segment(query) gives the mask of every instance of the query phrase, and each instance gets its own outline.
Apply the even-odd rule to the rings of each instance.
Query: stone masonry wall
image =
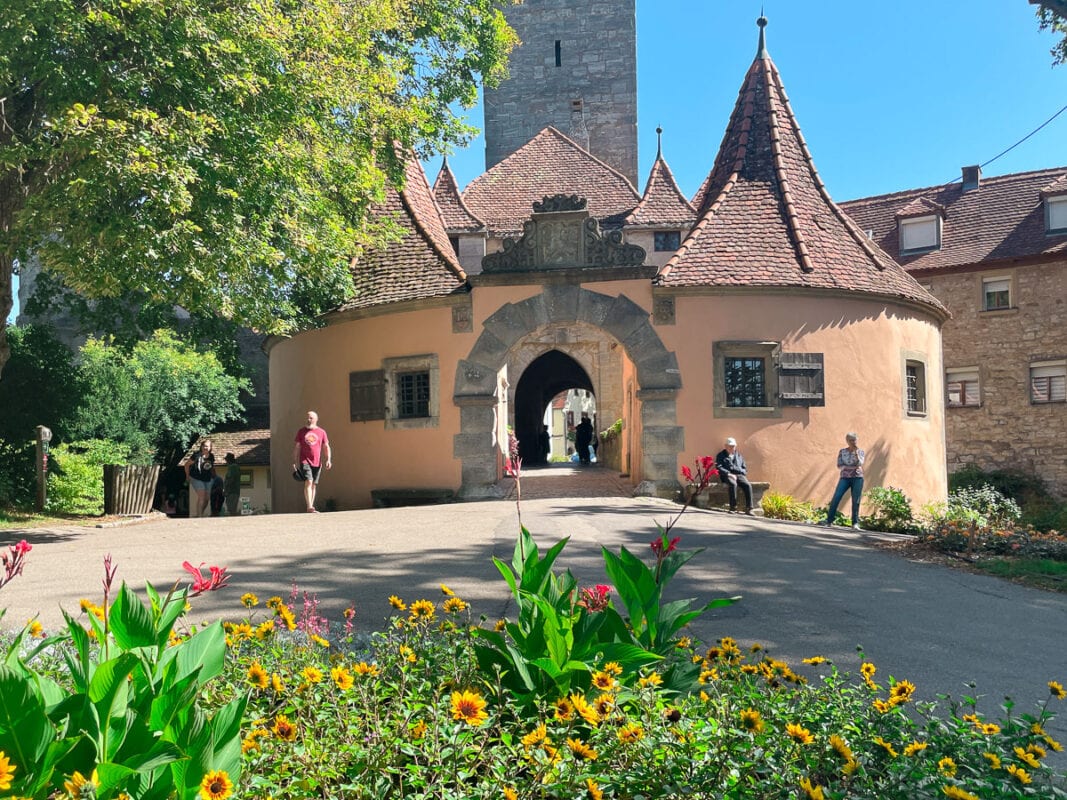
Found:
[[[589,151],[637,184],[637,101],[635,0],[539,0],[506,8],[507,18],[523,42],[510,56],[510,77],[495,89],[485,89],[484,96],[487,169],[505,158],[549,124],[585,146],[583,139],[587,132]],[[560,66],[556,67],[556,42],[558,41]],[[580,101],[581,110],[575,110],[574,101]]]
[[[979,368],[980,407],[946,408],[946,440],[949,473],[972,463],[983,469],[1015,469],[1043,477],[1049,489],[1062,498],[1067,496],[1067,403],[1030,404],[1029,363],[1067,358],[1067,260],[1048,264],[920,278],[954,314],[942,329],[945,368]],[[1011,309],[1000,311],[981,311],[982,277],[1012,277]]]

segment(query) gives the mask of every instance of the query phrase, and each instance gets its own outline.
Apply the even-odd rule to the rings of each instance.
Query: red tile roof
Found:
[[[1052,183],[1042,189],[1042,196],[1052,196],[1067,193],[1067,172]]]
[[[402,189],[387,188],[385,200],[374,208],[372,214],[392,219],[400,228],[400,240],[389,242],[379,248],[369,248],[351,262],[356,294],[340,307],[341,311],[363,308],[397,302],[449,295],[465,288],[466,276],[455,255],[438,208],[422,168],[414,154],[410,154],[405,164],[405,182]]]
[[[960,182],[849,201],[841,204],[842,209],[852,217],[860,228],[872,231],[872,238],[885,250],[895,256],[908,271],[948,269],[975,264],[1029,258],[1061,257],[1067,254],[1067,234],[1047,235],[1042,191],[1058,186],[1067,192],[1067,167],[1050,169],[981,179],[979,188],[964,191]],[[928,198],[944,207],[940,249],[911,255],[899,253],[897,217],[902,209],[908,208],[918,198]]]
[[[745,78],[713,168],[694,201],[699,216],[697,224],[655,280],[663,286],[780,286],[846,290],[918,301],[945,313],[943,306],[865,235],[832,201],[817,172],[791,108],[778,71],[763,46],[761,30],[760,49]]]
[[[696,220],[696,211],[679,188],[668,165],[659,152],[650,172],[644,193],[638,205],[627,217],[625,221],[626,226],[671,227],[690,227]]]
[[[182,464],[199,450],[201,441],[208,438],[212,443],[212,451],[215,455],[217,471],[225,470],[225,453],[234,452],[236,463],[242,466],[270,466],[270,453],[271,433],[269,429],[253,429],[233,432],[218,432],[198,439],[183,457]]]
[[[523,222],[530,218],[533,204],[548,196],[560,194],[577,194],[587,199],[589,213],[607,227],[618,227],[640,199],[635,189],[626,177],[587,151],[553,127],[547,127],[516,151],[471,182],[463,192],[462,198],[472,213],[485,222],[492,236],[511,236],[521,232]]]
[[[901,218],[924,216],[934,214],[944,217],[945,213],[945,209],[943,205],[935,202],[926,197],[918,197],[896,212],[896,217]]]
[[[462,198],[455,177],[450,168],[446,159],[442,161],[442,166],[433,186],[433,195],[440,209],[445,228],[450,233],[460,233],[475,232],[484,230],[485,224],[469,210]]]

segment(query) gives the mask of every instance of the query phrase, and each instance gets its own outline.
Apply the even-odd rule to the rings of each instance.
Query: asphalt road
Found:
[[[691,626],[693,637],[707,644],[728,634],[745,647],[758,642],[773,655],[797,666],[803,657],[823,655],[844,670],[857,670],[861,651],[880,668],[878,675],[913,681],[921,697],[980,695],[980,711],[996,717],[1003,698],[1011,697],[1024,712],[1047,699],[1049,679],[1067,685],[1067,596],[1021,587],[1001,580],[907,559],[870,546],[876,535],[690,509],[673,527],[684,548],[704,548],[678,575],[669,595],[701,599],[742,595],[741,603],[711,612]],[[121,578],[140,589],[146,579],[162,589],[188,577],[180,567],[183,561],[227,566],[232,576],[229,588],[193,600],[192,620],[242,617],[241,593],[288,596],[293,585],[318,597],[320,611],[336,622],[346,606],[355,603],[357,628],[376,629],[390,613],[387,597],[441,599],[441,582],[472,603],[474,612],[493,620],[511,611],[509,591],[490,558],[510,559],[518,526],[515,503],[501,500],[431,507],[191,520],[162,518],[123,527],[38,529],[0,532],[0,548],[25,537],[33,546],[23,575],[0,591],[0,606],[8,609],[0,626],[10,630],[36,615],[49,631],[61,625],[60,607],[77,614],[79,597],[100,602],[103,555],[112,554]],[[606,581],[599,549],[625,547],[646,556],[658,522],[664,525],[680,507],[665,501],[616,497],[527,498],[522,504],[522,520],[543,549],[566,535],[571,539],[558,564],[572,570],[582,586]],[[1049,732],[1067,743],[1067,702]]]

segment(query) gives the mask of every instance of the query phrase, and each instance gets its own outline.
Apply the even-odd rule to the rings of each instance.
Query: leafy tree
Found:
[[[36,489],[34,427],[43,424],[52,430],[56,440],[66,439],[82,393],[71,350],[60,342],[48,328],[41,326],[20,326],[9,329],[11,356],[0,388],[0,503],[21,505],[33,502]]]
[[[161,330],[128,351],[108,340],[91,338],[81,349],[81,369],[85,385],[85,396],[73,427],[75,436],[85,439],[110,439],[130,447],[132,460],[170,464],[179,460],[185,448],[197,436],[213,429],[221,423],[239,418],[242,410],[239,400],[240,390],[249,388],[246,381],[228,375],[217,357],[181,342],[169,331]]]
[[[1050,30],[1055,34],[1061,36],[1060,40],[1051,50],[1054,64],[1067,64],[1067,0],[1030,0],[1031,4],[1040,6],[1037,12],[1040,30]]]
[[[450,112],[451,102],[472,103],[480,76],[491,83],[501,76],[514,37],[498,7],[509,0],[381,0],[347,3],[331,0],[99,0],[87,4],[58,0],[6,0],[0,4],[0,344],[0,370],[9,356],[3,333],[12,303],[11,272],[31,254],[75,291],[96,297],[122,297],[133,291],[153,304],[180,305],[201,316],[219,315],[270,334],[292,329],[300,314],[292,289],[323,307],[352,290],[348,259],[378,233],[365,217],[369,203],[381,198],[386,181],[402,181],[401,158],[413,148],[424,154],[463,141],[471,131]]]

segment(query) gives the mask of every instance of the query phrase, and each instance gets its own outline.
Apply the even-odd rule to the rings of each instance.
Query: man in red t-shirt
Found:
[[[293,455],[293,469],[302,473],[304,481],[304,490],[307,512],[317,513],[314,503],[317,485],[323,463],[328,470],[332,468],[331,449],[326,431],[317,425],[318,417],[316,412],[310,410],[307,414],[307,424],[296,433]]]

